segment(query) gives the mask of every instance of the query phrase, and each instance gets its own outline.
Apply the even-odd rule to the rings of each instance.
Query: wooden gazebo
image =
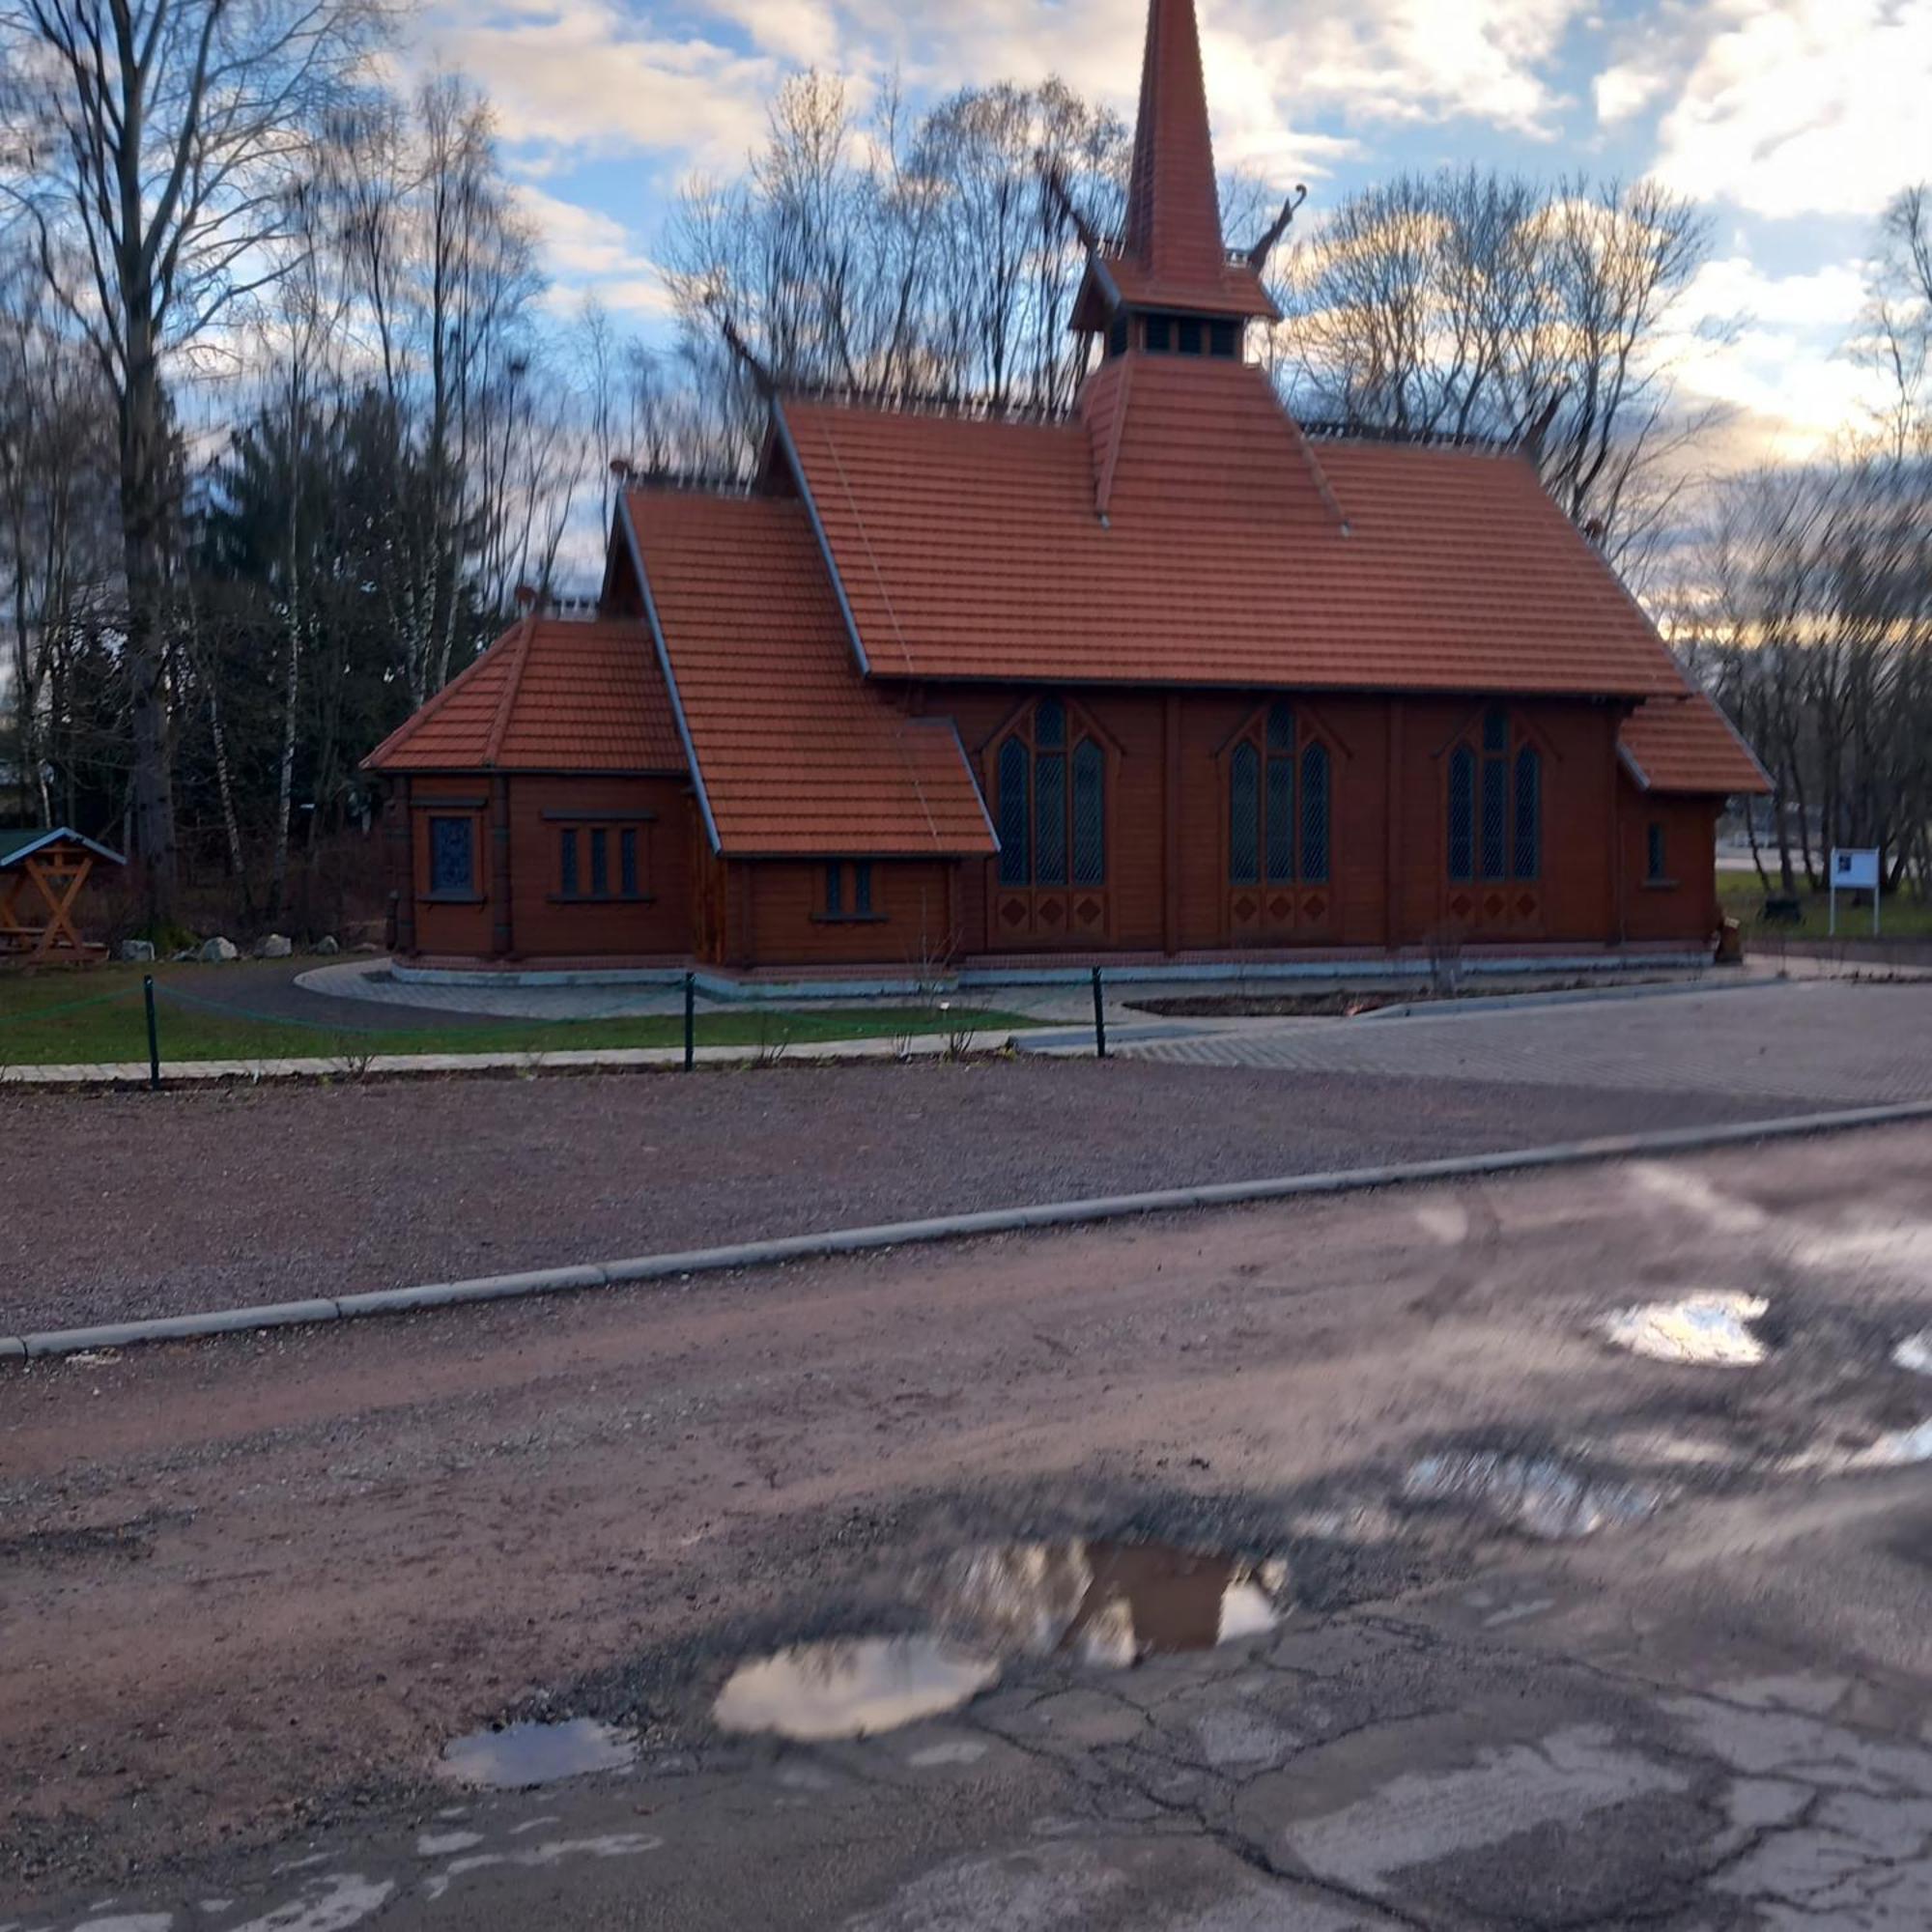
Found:
[[[67,827],[0,833],[0,959],[71,964],[100,956],[105,949],[83,941],[74,923],[74,908],[96,863],[121,867],[127,863],[121,856]]]

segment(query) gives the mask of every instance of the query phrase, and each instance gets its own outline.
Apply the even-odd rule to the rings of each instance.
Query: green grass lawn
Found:
[[[1801,883],[1798,895],[1805,909],[1803,924],[1765,924],[1760,918],[1767,894],[1754,873],[1724,871],[1718,875],[1721,910],[1763,938],[1817,939],[1828,936],[1829,905],[1827,893],[1807,894]],[[1903,939],[1932,939],[1932,904],[1915,895],[1885,896],[1881,906],[1881,928],[1883,935]],[[1839,895],[1838,932],[1840,937],[1869,937],[1871,925],[1870,907],[1854,908],[1847,895]]]
[[[682,1014],[619,1019],[548,1022],[525,1020],[358,1031],[210,1010],[185,999],[249,1008],[251,988],[236,968],[163,965],[155,968],[162,1061],[315,1058],[354,1060],[361,1055],[534,1052],[682,1045]],[[146,1061],[147,1046],[141,968],[110,965],[89,970],[0,975],[0,1066]],[[812,1041],[947,1032],[934,1010],[923,1007],[809,1007],[697,1013],[696,1043],[767,1048]],[[996,1045],[1009,1032],[1037,1024],[1023,1016],[955,1002],[949,1018],[959,1022],[971,1011],[979,1047]]]

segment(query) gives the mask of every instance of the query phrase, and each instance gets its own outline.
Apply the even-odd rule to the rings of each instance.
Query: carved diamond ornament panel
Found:
[[[1293,913],[1293,901],[1285,895],[1277,895],[1268,903],[1267,909],[1269,917],[1276,922],[1284,922],[1290,919]]]
[[[1305,899],[1303,905],[1304,916],[1312,920],[1321,920],[1327,911],[1327,902],[1321,895],[1316,893]]]
[[[1077,903],[1075,909],[1076,918],[1082,924],[1091,926],[1099,921],[1102,909],[1098,901],[1090,896]]]
[[[1526,892],[1519,895],[1516,908],[1520,918],[1527,919],[1533,917],[1538,909],[1535,895]]]
[[[1251,896],[1243,895],[1234,901],[1233,910],[1236,919],[1242,922],[1250,921],[1256,916],[1257,906],[1255,901]]]
[[[1458,894],[1449,902],[1449,910],[1460,919],[1467,919],[1474,909],[1471,897],[1465,894]]]

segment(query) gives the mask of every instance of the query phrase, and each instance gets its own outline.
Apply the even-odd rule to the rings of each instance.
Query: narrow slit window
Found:
[[[620,891],[626,898],[639,897],[639,835],[635,828],[627,828],[620,832],[619,840],[620,862]]]
[[[1040,886],[1065,885],[1067,881],[1065,758],[1061,752],[1040,752],[1035,760],[1036,836],[1036,879]]]
[[[1541,755],[1533,746],[1523,745],[1517,753],[1515,764],[1514,876],[1520,881],[1536,880],[1541,870]]]
[[[1507,847],[1509,777],[1507,759],[1487,756],[1483,761],[1481,810],[1481,867],[1483,879],[1492,881],[1506,878],[1508,870]]]
[[[608,833],[603,827],[591,829],[588,836],[590,882],[591,897],[602,898],[608,896]]]
[[[872,867],[870,861],[857,861],[853,867],[853,912],[855,917],[869,918],[873,912]]]
[[[828,919],[837,919],[843,916],[843,867],[838,862],[829,862],[825,867],[825,914]]]
[[[1326,747],[1319,742],[1310,742],[1301,757],[1301,836],[1300,877],[1305,884],[1326,883],[1329,877],[1330,763]]]
[[[1293,882],[1295,874],[1294,797],[1295,764],[1292,754],[1271,755],[1266,761],[1265,783],[1265,869],[1269,884]]]
[[[1451,754],[1449,776],[1448,844],[1448,869],[1452,881],[1472,880],[1474,867],[1474,821],[1475,757],[1466,747],[1458,747]]]
[[[1260,880],[1259,828],[1260,814],[1260,757],[1253,744],[1243,741],[1235,747],[1230,762],[1230,883],[1236,886],[1258,885]]]
[[[1084,886],[1100,886],[1105,880],[1105,780],[1104,755],[1099,746],[1089,738],[1078,745],[1073,759],[1074,883]]]
[[[1662,821],[1651,821],[1647,827],[1647,881],[1654,884],[1666,883],[1668,878],[1665,828]]]
[[[1031,819],[1029,790],[1031,761],[1025,744],[1016,737],[1008,739],[1000,750],[998,761],[998,826],[1001,844],[1000,880],[1004,886],[1024,887],[1031,881]]]
[[[581,890],[580,881],[578,835],[576,829],[566,828],[559,834],[559,889],[561,896],[568,898],[579,897]]]

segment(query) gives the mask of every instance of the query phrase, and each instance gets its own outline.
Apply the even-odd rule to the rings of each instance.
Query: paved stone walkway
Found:
[[[1819,980],[1644,999],[1347,1021],[1271,1021],[1187,1038],[1124,1039],[1117,1050],[1135,1057],[1188,1065],[1279,1068],[1286,1072],[1351,1073],[1659,1092],[1712,1091],[1734,1094],[1795,1095],[1821,1101],[1883,1103],[1932,1096],[1932,981],[1873,984]]]

